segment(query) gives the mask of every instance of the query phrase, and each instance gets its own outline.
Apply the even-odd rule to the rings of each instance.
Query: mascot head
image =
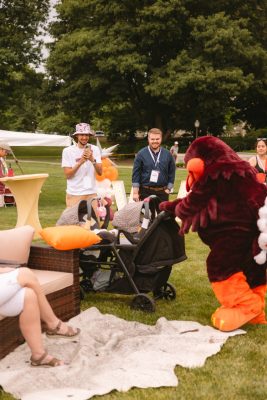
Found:
[[[189,190],[196,181],[202,180],[206,181],[208,177],[212,179],[216,179],[221,175],[223,178],[228,179],[235,173],[241,176],[256,175],[254,170],[248,162],[242,160],[228,145],[218,138],[211,136],[203,136],[205,137],[200,137],[193,142],[188,149],[185,155],[185,161],[188,172],[187,185],[187,190]]]

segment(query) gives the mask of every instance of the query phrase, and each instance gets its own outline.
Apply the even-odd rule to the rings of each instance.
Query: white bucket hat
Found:
[[[76,129],[72,136],[73,136],[81,134],[90,135],[94,136],[95,134],[95,132],[93,131],[88,123],[80,123],[76,125]]]
[[[10,147],[7,143],[3,142],[0,141],[0,148],[6,150],[7,152],[11,152],[11,148]]]

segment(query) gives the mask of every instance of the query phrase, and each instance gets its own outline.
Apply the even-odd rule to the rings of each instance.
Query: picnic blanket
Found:
[[[192,321],[169,321],[163,317],[159,318],[155,325],[148,325],[133,321],[127,321],[112,315],[101,313],[93,306],[70,320],[71,325],[82,328],[78,339],[49,339],[45,337],[45,345],[54,356],[70,361],[70,365],[53,368],[31,367],[29,362],[30,354],[28,347],[25,343],[0,361],[0,384],[5,391],[22,400],[85,400],[95,395],[103,395],[113,390],[126,391],[133,387],[142,388],[168,386],[178,386],[178,379],[174,372],[176,364],[187,368],[193,368],[203,366],[207,358],[219,352],[222,346],[230,336],[246,333],[242,330],[225,333]]]

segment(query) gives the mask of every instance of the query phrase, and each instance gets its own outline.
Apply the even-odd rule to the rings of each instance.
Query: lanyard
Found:
[[[154,157],[152,152],[149,146],[148,145],[148,149],[152,159],[155,165],[155,169],[157,166],[157,164],[159,164],[160,155],[161,153],[161,148],[160,151],[158,153],[156,160],[155,157]]]

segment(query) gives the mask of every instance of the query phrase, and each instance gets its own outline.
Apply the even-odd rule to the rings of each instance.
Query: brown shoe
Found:
[[[80,330],[79,328],[75,329],[72,327],[68,325],[67,326],[67,331],[64,333],[60,333],[60,328],[62,324],[62,321],[59,320],[58,325],[57,324],[56,328],[47,330],[46,333],[47,337],[51,338],[58,337],[71,339],[80,334]]]
[[[54,367],[66,365],[65,363],[63,364],[62,365],[62,361],[56,358],[53,358],[46,362],[45,359],[48,355],[47,351],[46,353],[45,351],[42,356],[40,358],[36,359],[35,360],[32,356],[30,359],[31,365],[33,367]]]

